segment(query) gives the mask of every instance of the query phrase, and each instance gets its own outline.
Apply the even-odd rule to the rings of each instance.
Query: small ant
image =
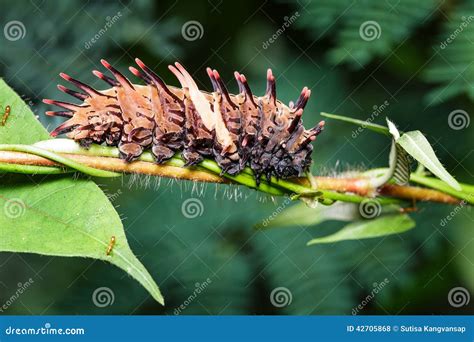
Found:
[[[106,255],[109,256],[111,253],[114,247],[116,240],[115,236],[112,236],[109,243],[108,247],[106,251]]]
[[[1,126],[5,126],[6,121],[8,118],[10,113],[11,107],[7,105],[4,112],[1,123]]]

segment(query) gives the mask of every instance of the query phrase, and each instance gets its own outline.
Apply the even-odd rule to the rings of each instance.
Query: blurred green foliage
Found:
[[[461,34],[453,43],[454,52],[446,56],[430,48],[441,43],[439,35],[456,25],[458,5],[467,1],[437,3],[430,0],[382,2],[314,0],[310,2],[284,3],[274,0],[261,3],[247,0],[239,2],[195,1],[50,2],[18,0],[3,2],[0,22],[3,27],[12,20],[22,21],[26,29],[25,37],[14,42],[0,36],[0,75],[31,103],[40,120],[49,128],[58,123],[43,115],[44,108],[39,101],[45,97],[62,98],[55,88],[61,70],[101,88],[105,87],[92,77],[90,71],[100,67],[99,58],[105,58],[124,71],[138,55],[169,83],[177,84],[165,66],[175,60],[183,61],[203,89],[211,89],[203,69],[208,65],[218,69],[232,91],[238,91],[231,74],[234,69],[245,73],[255,94],[264,92],[266,67],[271,67],[276,75],[278,97],[285,101],[294,100],[305,84],[314,92],[303,117],[308,127],[320,120],[319,111],[349,115],[364,120],[372,116],[380,124],[388,114],[404,131],[418,129],[425,132],[448,170],[461,181],[472,182],[474,159],[472,146],[473,124],[457,131],[449,127],[448,116],[454,110],[474,111],[471,99],[462,94],[472,91],[472,67],[469,52],[472,47]],[[171,314],[183,304],[187,303],[181,314],[349,314],[385,277],[390,281],[359,314],[397,314],[472,313],[472,305],[457,309],[450,306],[446,297],[452,287],[463,286],[473,291],[472,266],[473,217],[471,208],[464,208],[444,227],[440,221],[454,209],[440,205],[420,205],[416,229],[404,234],[376,239],[306,247],[306,241],[333,232],[339,227],[331,222],[318,229],[302,227],[255,231],[253,225],[271,215],[283,202],[261,197],[250,190],[163,180],[124,177],[122,182],[115,180],[100,184],[105,192],[114,196],[113,203],[121,215],[133,250],[157,280],[168,304],[163,309],[133,280],[120,271],[98,261],[7,253],[0,253],[0,305],[16,292],[17,284],[33,278],[34,284],[5,310],[6,314]],[[313,173],[332,174],[341,171],[387,165],[389,146],[384,138],[338,122],[328,122],[327,128],[315,144]],[[101,309],[92,300],[93,290],[104,286],[114,290],[114,304]],[[457,88],[439,101],[421,101],[434,89],[424,78]],[[360,25],[366,21],[376,21],[382,29],[379,40],[365,41],[359,35]],[[292,294],[291,304],[282,308],[272,305],[270,294],[277,287],[286,287]],[[197,20],[203,27],[202,38],[191,41],[183,38],[181,27],[190,20]],[[202,201],[202,215],[192,219],[183,215],[182,204],[192,196]],[[432,63],[440,59],[456,63],[455,71],[434,77]],[[119,10],[123,15],[89,48],[84,47]],[[194,299],[188,299],[207,278],[213,281]],[[284,25],[297,12],[294,24]],[[380,3],[373,9],[366,9],[371,3]]]

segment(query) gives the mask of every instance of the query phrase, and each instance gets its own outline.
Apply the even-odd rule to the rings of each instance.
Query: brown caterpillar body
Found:
[[[92,72],[112,87],[101,92],[65,74],[59,74],[84,92],[76,92],[58,84],[58,89],[83,101],[81,105],[45,99],[45,103],[64,107],[66,111],[46,112],[47,115],[60,116],[70,118],[50,134],[56,136],[63,133],[87,147],[92,143],[105,143],[119,148],[121,158],[129,162],[138,158],[146,148],[150,148],[158,163],[162,163],[180,151],[187,165],[194,165],[206,158],[214,158],[224,172],[235,175],[248,165],[254,172],[258,183],[261,176],[284,178],[299,176],[308,169],[311,162],[312,142],[323,129],[324,121],[307,131],[302,124],[301,117],[311,91],[305,87],[296,103],[286,106],[276,98],[275,78],[269,68],[267,75],[267,89],[264,96],[258,97],[253,95],[244,75],[234,72],[241,93],[235,95],[229,94],[217,71],[208,68],[207,72],[213,87],[213,93],[200,91],[190,74],[178,63],[168,67],[178,79],[182,88],[168,86],[140,60],[135,59],[141,71],[130,66],[130,71],[145,82],[145,86],[133,84],[105,60],[100,61],[114,75],[113,79],[96,70]]]

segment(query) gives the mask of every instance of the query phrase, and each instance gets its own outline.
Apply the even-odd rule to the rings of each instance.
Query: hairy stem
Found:
[[[403,186],[388,184],[383,186],[376,192],[370,184],[370,179],[364,176],[348,178],[314,177],[318,189],[313,188],[307,178],[301,178],[289,180],[280,180],[273,177],[269,180],[264,179],[257,185],[251,169],[247,168],[239,174],[234,176],[226,174],[221,175],[221,169],[215,161],[205,160],[195,167],[189,168],[184,167],[185,163],[179,155],[174,156],[166,164],[156,165],[150,152],[143,153],[139,160],[132,163],[127,163],[118,158],[119,152],[117,148],[97,145],[93,145],[88,149],[84,149],[74,142],[66,139],[56,139],[40,142],[32,146],[26,145],[0,145],[0,171],[10,172],[52,174],[77,170],[94,176],[103,177],[115,176],[124,173],[134,173],[205,182],[224,183],[238,183],[272,195],[295,194],[299,197],[319,197],[320,201],[339,201],[359,203],[376,195],[382,195],[396,198],[377,197],[381,204],[388,204],[398,202],[402,200],[420,200],[454,204],[460,202],[459,197],[454,193],[450,194],[442,189],[431,189],[409,186]]]
[[[204,171],[200,168],[183,168],[184,162],[174,158],[167,164],[159,165],[146,161],[137,161],[133,163],[126,163],[122,160],[117,158],[95,156],[66,153],[60,153],[63,157],[92,168],[107,171],[125,173],[134,173],[204,182],[223,183],[232,183],[233,179],[227,179],[215,174]],[[8,172],[51,174],[72,171],[69,169],[64,169],[61,164],[43,157],[22,152],[0,151],[0,170]],[[367,182],[363,179],[347,178],[315,177],[318,187],[318,191],[323,198],[348,202],[359,203],[368,198]],[[428,201],[455,204],[460,202],[457,198],[436,190],[409,186],[385,185],[379,191],[385,196],[397,197],[395,198],[378,198],[382,205],[397,202],[397,198],[402,199]],[[268,184],[261,184],[259,190],[276,195],[282,195],[286,193],[278,188],[265,188]],[[238,182],[255,188],[255,180],[248,178],[243,179],[238,175],[230,178],[238,178]],[[305,178],[301,178],[292,183],[308,191],[314,191],[304,185],[310,182]],[[207,166],[216,171],[212,163]],[[291,183],[289,180],[284,182]]]

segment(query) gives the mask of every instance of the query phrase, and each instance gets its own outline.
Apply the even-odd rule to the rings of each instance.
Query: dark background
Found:
[[[307,127],[321,120],[320,111],[342,114],[365,120],[384,103],[389,103],[374,119],[383,124],[387,115],[403,130],[420,129],[425,133],[448,170],[461,181],[472,183],[474,156],[472,146],[473,124],[458,130],[450,128],[448,116],[455,109],[473,113],[474,83],[474,23],[469,22],[445,49],[439,47],[474,11],[471,1],[402,0],[398,1],[225,1],[15,1],[1,1],[0,26],[17,19],[25,26],[24,38],[11,41],[0,35],[0,75],[27,101],[50,131],[59,122],[45,117],[41,98],[67,99],[55,89],[61,70],[101,89],[105,86],[90,74],[93,69],[102,70],[99,59],[104,58],[129,76],[126,67],[133,64],[133,57],[140,57],[170,84],[178,85],[166,66],[176,60],[181,61],[195,77],[202,89],[211,90],[205,71],[206,66],[217,68],[233,93],[238,90],[231,73],[235,70],[245,73],[254,92],[261,95],[264,91],[266,68],[271,67],[276,75],[278,97],[286,102],[296,99],[305,84],[313,91],[304,116]],[[211,279],[209,287],[188,305],[181,314],[349,314],[372,291],[374,284],[388,278],[389,282],[359,314],[472,314],[472,303],[459,309],[449,305],[448,292],[458,285],[474,291],[473,216],[469,208],[461,209],[449,224],[442,226],[440,222],[454,208],[435,204],[423,205],[416,215],[417,227],[408,233],[376,239],[306,247],[306,242],[314,236],[333,231],[336,225],[284,228],[258,232],[252,226],[273,213],[276,206],[270,199],[249,190],[155,179],[125,177],[122,182],[116,180],[102,184],[105,192],[112,195],[119,193],[114,202],[121,216],[132,248],[157,280],[167,301],[165,309],[154,302],[140,285],[121,271],[105,263],[85,259],[6,253],[0,253],[0,305],[17,290],[17,284],[32,278],[35,283],[4,313],[9,314],[171,314],[195,291],[195,284]],[[389,146],[387,139],[366,131],[353,138],[354,127],[330,120],[324,133],[315,144],[313,174],[324,174],[386,166]],[[95,289],[104,286],[114,290],[114,304],[104,308],[96,307],[91,298]],[[292,294],[292,304],[282,308],[271,305],[270,292],[277,287],[286,287]],[[203,205],[203,214],[191,220],[182,215],[182,203],[189,198],[199,198]],[[375,21],[380,29],[378,39],[363,40],[359,29],[366,21]],[[202,28],[196,40],[185,39],[181,29],[191,20],[197,21]],[[120,17],[104,32],[99,33],[114,16]]]

